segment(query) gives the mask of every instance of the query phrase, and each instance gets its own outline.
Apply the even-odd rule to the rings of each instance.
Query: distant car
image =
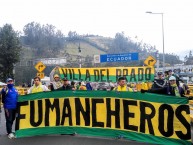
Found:
[[[97,85],[97,90],[107,90],[110,86],[110,84],[106,82],[99,82]]]

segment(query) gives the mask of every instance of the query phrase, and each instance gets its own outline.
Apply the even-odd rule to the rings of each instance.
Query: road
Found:
[[[142,143],[134,141],[130,141],[121,139],[112,139],[93,137],[88,137],[76,135],[77,136],[63,135],[51,135],[39,136],[29,137],[14,139],[9,139],[6,134],[5,123],[4,113],[3,110],[1,114],[0,112],[0,145],[41,145],[64,145],[62,144],[69,145],[135,145],[150,145],[147,143]],[[193,126],[192,128],[192,132],[191,133],[193,137]]]

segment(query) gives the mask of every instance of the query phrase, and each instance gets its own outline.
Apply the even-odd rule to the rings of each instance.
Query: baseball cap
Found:
[[[172,72],[171,68],[169,71],[168,69],[168,72]]]
[[[66,81],[67,81],[69,80],[65,77],[61,80]]]
[[[169,79],[169,81],[174,80],[175,80],[177,79],[173,76],[172,75]]]
[[[82,80],[81,85],[86,86],[85,81],[84,83]]]
[[[6,82],[13,81],[13,79],[12,78],[8,78],[6,81]]]

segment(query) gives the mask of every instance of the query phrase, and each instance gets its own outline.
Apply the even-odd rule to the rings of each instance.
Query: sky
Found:
[[[9,0],[0,0],[1,7],[0,10],[0,27],[7,23],[12,25],[15,31],[22,31],[25,25],[33,21],[42,24],[52,24],[66,35],[67,35],[69,31],[75,31],[79,34],[91,34],[114,38],[115,34],[118,33],[124,32],[125,36],[130,38],[134,41],[141,41],[156,47],[160,53],[163,53],[162,16],[161,14],[149,14],[145,12],[149,11],[156,13],[163,13],[164,39],[164,49],[165,53],[173,53],[180,56],[183,61],[184,56],[189,54],[190,50],[193,50],[193,45],[192,41],[193,35],[193,15],[192,0],[15,0],[17,1]]]

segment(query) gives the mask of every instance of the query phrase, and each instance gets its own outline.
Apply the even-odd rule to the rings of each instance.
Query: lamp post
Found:
[[[157,14],[162,16],[162,39],[163,53],[163,72],[165,72],[165,57],[164,44],[164,26],[163,17],[164,13],[155,13],[148,11],[145,13],[153,14]]]
[[[78,49],[79,59],[79,68],[81,68],[81,53],[80,42],[79,45]]]
[[[157,71],[159,71],[159,51],[156,51],[157,64]]]

